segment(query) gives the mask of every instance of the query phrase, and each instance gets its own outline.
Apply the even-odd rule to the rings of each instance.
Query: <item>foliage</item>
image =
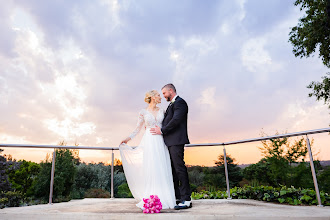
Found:
[[[224,176],[221,174],[217,173],[216,169],[213,167],[209,168],[205,174],[205,179],[204,181],[206,186],[218,189],[222,189],[226,188],[226,183],[225,176]]]
[[[81,163],[77,166],[77,173],[72,193],[73,198],[84,198],[86,191],[91,188],[97,189],[101,189],[110,192],[111,190],[111,165],[106,165],[102,163],[95,164],[89,163],[90,164]],[[124,183],[126,183],[126,179],[124,173],[120,172],[120,165],[118,165],[118,169],[114,170],[114,195],[116,196],[118,189],[118,187]]]
[[[71,192],[74,181],[75,174],[76,170],[74,165],[74,161],[75,159],[70,150],[64,149],[60,149],[56,151],[55,174],[54,179],[54,196],[55,198],[61,196],[65,197],[69,197]]]
[[[92,165],[88,165],[84,163],[80,163],[80,164],[76,166],[77,170],[75,181],[74,186],[73,184],[72,198],[77,199],[84,198],[85,194],[86,191],[91,188],[91,184],[93,180],[97,179],[97,177],[96,173],[94,173],[92,169]]]
[[[295,4],[296,6],[300,5],[300,10],[304,10],[306,13],[306,15],[300,19],[298,25],[291,29],[289,41],[294,45],[293,52],[297,58],[308,57],[315,52],[316,48],[319,47],[319,55],[322,59],[324,65],[330,68],[330,1],[322,0],[308,1],[310,0],[296,0]],[[324,99],[325,104],[329,104],[330,86],[330,82],[329,77],[325,76],[323,78],[323,82],[312,82],[306,87],[314,90],[312,93],[309,93],[309,97],[315,96],[318,101]]]
[[[311,168],[309,162],[302,162],[298,164],[298,166],[291,167],[292,171],[292,174],[290,179],[291,185],[298,187],[307,188],[314,188],[313,177],[312,179]],[[315,165],[319,162],[318,161],[314,161],[314,166],[317,172],[317,166]]]
[[[330,73],[327,73],[328,76],[326,76],[322,77],[323,81],[321,82],[312,82],[306,87],[314,90],[312,91],[314,92],[309,93],[309,97],[315,96],[317,100],[318,101],[323,99],[325,104],[329,105],[329,109],[330,107]]]
[[[202,186],[203,186],[204,182],[205,174],[201,171],[196,170],[198,169],[194,169],[190,171],[189,170],[188,175],[190,184],[191,184],[197,187]]]
[[[117,196],[115,197],[124,198],[133,198],[133,196],[131,192],[127,183],[122,183],[124,184],[121,184],[118,188]]]
[[[238,167],[238,165],[234,163],[235,161],[236,160],[229,155],[227,155],[226,158],[227,161],[228,175],[230,186],[230,187],[237,186],[242,179],[243,177],[242,171],[240,167]],[[225,172],[224,155],[219,155],[217,161],[215,161],[216,167],[215,169],[217,173],[218,173],[222,176],[225,177]]]
[[[296,139],[292,145],[288,138],[281,138],[271,139],[268,141],[261,141],[263,146],[259,148],[264,156],[266,157],[264,158],[271,158],[280,159],[284,158],[286,160],[291,164],[292,163],[298,162],[300,160],[304,160],[308,151],[307,150],[307,145],[306,141],[302,136],[300,139]],[[262,136],[266,135],[266,134],[262,132]],[[275,135],[279,134],[277,131]],[[311,144],[312,146],[313,141],[313,139]]]
[[[258,162],[258,163],[250,165],[243,170],[243,175],[247,180],[251,180],[256,185],[274,185],[275,183],[272,178],[271,176],[271,172],[270,163],[267,159],[263,158]]]
[[[18,191],[11,191],[3,192],[3,190],[0,194],[0,208],[9,207],[17,207],[24,201],[24,197],[22,193]]]
[[[109,191],[107,191],[103,189],[99,189],[91,188],[92,189],[88,189],[85,193],[85,198],[110,198],[110,194]]]
[[[322,170],[320,172],[317,178],[318,180],[319,186],[321,191],[322,189],[325,192],[330,193],[330,166],[328,166],[326,167]]]
[[[262,141],[262,147],[259,148],[264,156],[257,164],[251,165],[245,169],[244,174],[246,179],[251,180],[259,180],[261,184],[266,184],[274,186],[285,185],[292,185],[294,180],[294,176],[293,172],[295,171],[292,164],[296,164],[300,161],[304,161],[307,153],[307,145],[306,141],[303,137],[301,138],[295,139],[293,145],[288,138],[280,138],[272,139],[268,141]],[[276,135],[279,133],[277,131]]]
[[[6,158],[2,155],[1,154],[3,150],[1,148],[0,151],[0,191],[4,191],[5,192],[11,190],[11,185],[8,178],[7,172],[9,165],[9,164]]]
[[[319,57],[321,57],[324,65],[330,69],[330,0],[295,0],[295,6],[300,6],[300,10],[305,12],[305,15],[299,19],[299,22],[297,26],[293,27],[289,35],[289,40],[293,46],[293,52],[296,57],[308,57],[315,52],[317,47],[319,51]],[[312,82],[306,87],[314,90],[310,94],[309,92],[309,97],[315,96],[318,101],[323,99],[325,103],[329,105],[330,109],[330,103],[329,99],[330,95],[330,79],[327,75],[323,77],[323,82]]]
[[[315,52],[316,48],[319,47],[319,56],[322,58],[323,64],[330,68],[330,12],[326,10],[329,5],[329,1],[323,0],[296,0],[294,4],[296,6],[300,6],[300,10],[305,12],[305,15],[299,19],[297,26],[293,27],[289,35],[290,36],[289,40],[293,46],[293,52],[296,57],[308,57]]]
[[[49,195],[50,179],[52,163],[47,160],[41,162],[40,165],[40,169],[39,173],[36,178],[36,181],[33,187],[34,191],[34,196],[38,198],[41,198],[47,201],[47,199]]]
[[[187,167],[188,171],[189,181],[191,185],[191,191],[198,191],[210,189],[225,189],[226,187],[225,171],[224,162],[224,156],[219,154],[217,162],[215,160],[215,167],[190,166]],[[238,165],[234,163],[236,160],[229,155],[227,155],[227,164],[229,176],[229,180],[231,187],[238,185],[242,179],[243,175],[241,169]]]
[[[53,195],[54,201],[67,201],[70,199],[70,195],[74,181],[75,174],[76,170],[74,164],[75,159],[70,150],[66,149],[56,149],[55,165],[54,184]],[[40,198],[47,199],[49,194],[50,178],[52,164],[46,157],[46,160],[40,163],[40,171],[36,179],[36,183],[34,187],[35,196]]]
[[[17,162],[10,166],[13,167],[17,164],[17,168],[15,169],[11,169],[8,174],[9,175],[9,179],[12,185],[12,187],[21,192],[27,196],[32,196],[33,192],[32,186],[34,182],[36,177],[38,174],[40,169],[40,165],[36,163],[28,161],[23,160]]]
[[[304,189],[284,186],[275,188],[271,186],[260,186],[254,187],[245,185],[247,186],[241,187],[235,187],[230,190],[231,198],[236,199],[251,199],[263,201],[280,203],[284,203],[292,205],[299,205],[303,204],[308,205],[317,205],[317,200],[315,191],[310,189]],[[203,191],[198,193],[194,192],[192,194],[192,199],[224,199],[228,197],[225,191],[215,191],[211,192],[207,191]],[[323,205],[330,206],[330,197],[328,193],[320,192],[321,201]]]

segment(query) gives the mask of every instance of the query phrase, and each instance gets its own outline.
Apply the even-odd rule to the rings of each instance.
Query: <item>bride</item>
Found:
[[[143,209],[143,198],[148,198],[152,195],[157,195],[160,199],[163,209],[172,209],[176,204],[172,173],[170,157],[168,149],[164,142],[162,135],[153,135],[150,133],[150,129],[156,126],[161,127],[164,116],[164,110],[159,108],[157,104],[161,103],[161,99],[160,95],[155,89],[145,94],[145,102],[148,103],[148,107],[139,112],[137,127],[129,137],[122,141],[119,149],[126,178],[130,189],[135,199],[139,201],[136,207]],[[145,128],[145,132],[139,146],[133,148],[127,145],[127,142],[134,138],[139,133],[142,128]]]

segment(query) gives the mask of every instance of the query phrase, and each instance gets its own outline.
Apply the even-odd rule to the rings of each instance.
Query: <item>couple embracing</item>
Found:
[[[144,204],[143,198],[147,198],[151,195],[157,195],[161,201],[163,209],[184,209],[192,207],[191,198],[191,193],[187,170],[184,160],[184,145],[189,143],[187,131],[187,123],[188,107],[186,102],[176,94],[176,90],[173,84],[167,84],[161,90],[164,97],[170,104],[165,111],[157,106],[161,101],[161,95],[155,90],[146,93],[145,102],[149,103],[147,108],[140,110],[138,120],[137,127],[129,137],[122,141],[120,148],[120,152],[127,181],[132,194],[139,202],[137,206],[142,209]],[[135,149],[125,144],[132,139],[139,133],[142,128],[145,128],[145,133],[139,145]]]

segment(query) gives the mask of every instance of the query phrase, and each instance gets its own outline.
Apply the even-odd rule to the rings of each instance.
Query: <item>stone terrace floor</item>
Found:
[[[100,219],[181,219],[186,220],[203,219],[295,219],[326,219],[330,220],[330,207],[304,206],[295,206],[276,204],[251,200],[242,200],[238,199],[228,200],[224,199],[214,200],[193,200],[193,208],[184,210],[163,210],[158,214],[143,214],[141,210],[135,206],[136,201],[133,199],[96,199],[90,199],[74,200],[67,202],[59,203],[51,205],[47,204],[23,207],[15,207],[0,209],[0,220],[11,219],[9,220],[18,219],[87,219],[89,220]]]

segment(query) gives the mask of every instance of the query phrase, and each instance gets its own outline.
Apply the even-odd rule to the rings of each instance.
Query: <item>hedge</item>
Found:
[[[270,202],[280,203],[294,205],[317,205],[318,203],[316,196],[315,190],[309,189],[296,188],[292,186],[291,187],[283,186],[277,188],[270,186],[258,186],[254,187],[245,185],[247,186],[241,187],[237,187],[230,189],[230,194],[233,199],[251,199]],[[192,192],[192,199],[227,199],[227,191],[217,191],[211,192],[202,190],[204,191],[198,192]],[[330,206],[330,198],[329,194],[324,192],[320,192],[321,201],[323,205]]]

